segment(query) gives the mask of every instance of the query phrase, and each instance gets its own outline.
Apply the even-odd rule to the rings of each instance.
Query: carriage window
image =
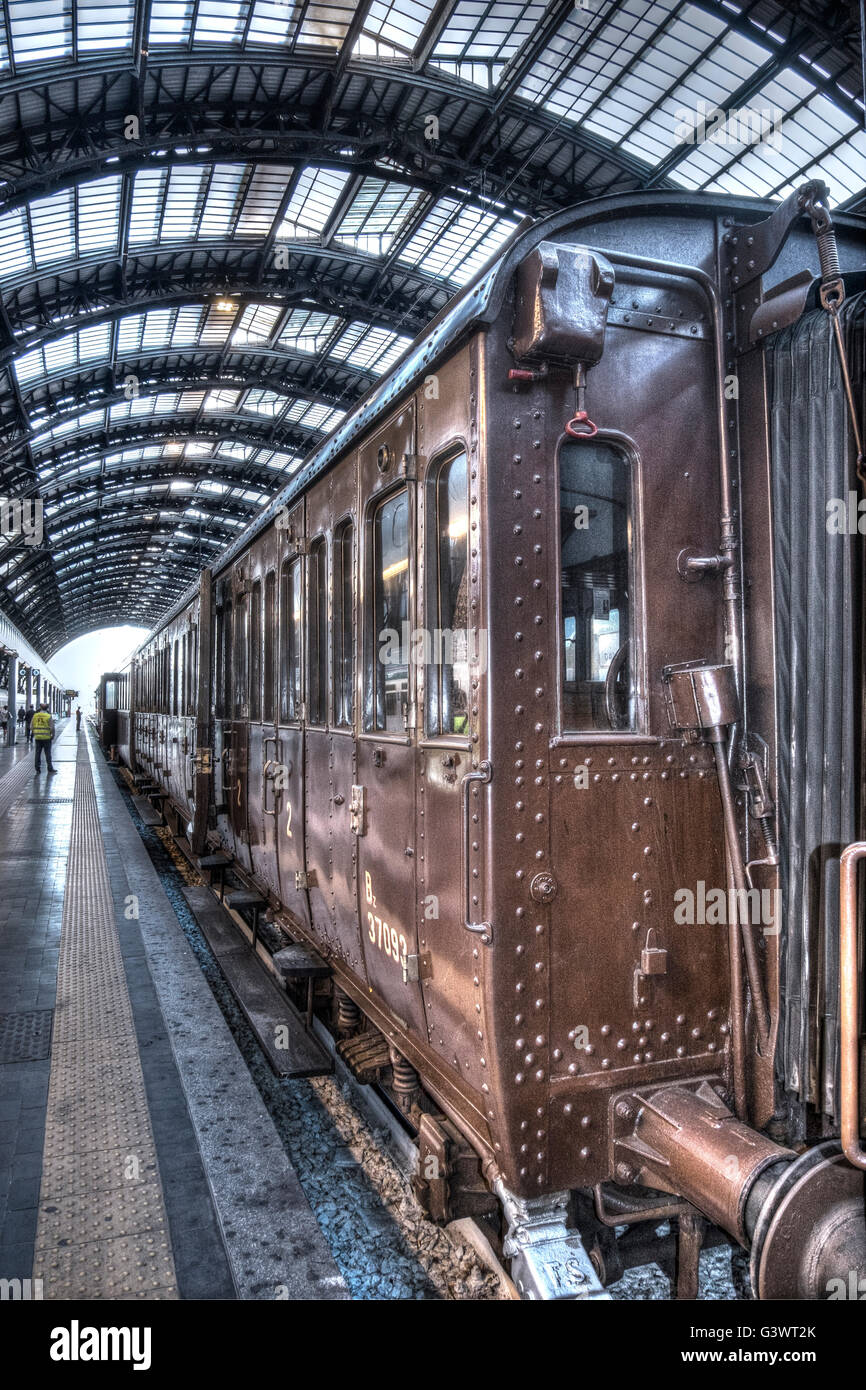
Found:
[[[477,638],[478,633],[470,633],[468,617],[468,483],[466,454],[461,453],[442,464],[433,475],[433,504],[428,514],[435,519],[435,529],[431,526],[430,540],[436,549],[428,569],[430,587],[427,606],[431,663],[427,668],[427,732],[429,736],[468,732],[469,690],[469,659],[482,653],[470,651],[470,637]]]
[[[250,638],[250,720],[259,721],[261,717],[261,678],[262,672],[261,619],[262,589],[261,582],[257,580],[253,583],[251,604],[249,630]]]
[[[407,490],[403,489],[376,507],[373,519],[373,551],[372,620],[369,626],[366,668],[367,686],[365,705],[365,728],[402,732],[406,729],[409,695],[408,653],[403,650],[404,637],[403,624],[409,620],[408,500]]]
[[[302,562],[299,558],[284,565],[281,572],[280,614],[280,720],[299,720],[301,716],[302,634]]]
[[[309,637],[309,722],[316,724],[325,724],[327,716],[327,642],[328,620],[327,553],[326,542],[321,538],[313,543],[310,550],[308,631]]]
[[[235,651],[233,676],[234,692],[234,714],[236,718],[243,717],[246,713],[248,698],[249,656],[249,609],[243,597],[239,594],[236,599],[234,619],[235,639]]]
[[[198,663],[198,624],[193,624],[190,630],[189,646],[188,650],[189,662],[188,697],[187,714],[192,716],[197,714],[197,685]]]
[[[333,623],[334,645],[333,662],[335,687],[334,694],[334,715],[336,724],[343,727],[352,725],[353,713],[354,654],[353,649],[353,522],[345,521],[336,531],[334,541],[334,618]]]
[[[263,654],[264,685],[263,716],[265,722],[272,723],[274,719],[274,621],[275,597],[275,572],[271,571],[266,575],[265,588],[264,633]]]
[[[625,730],[635,729],[634,654],[631,638],[632,608],[631,554],[632,539],[631,464],[623,450],[602,441],[565,443],[560,450],[560,519],[562,607],[562,723],[564,731]]]
[[[231,718],[233,693],[232,691],[233,675],[232,648],[233,608],[231,600],[225,603],[223,623],[222,657],[223,663],[221,676],[222,686],[222,713],[225,718]]]
[[[116,708],[116,688],[114,680],[106,680],[105,684],[104,699],[104,709],[112,709]]]

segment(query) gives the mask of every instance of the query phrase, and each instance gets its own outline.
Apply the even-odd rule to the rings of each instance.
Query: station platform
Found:
[[[61,1300],[204,1300],[345,1299],[348,1291],[258,1089],[191,949],[119,790],[88,726],[77,734],[72,719],[59,728],[53,751],[55,774],[34,775],[33,751],[21,741],[0,751],[0,1280],[33,1280],[33,1297]]]

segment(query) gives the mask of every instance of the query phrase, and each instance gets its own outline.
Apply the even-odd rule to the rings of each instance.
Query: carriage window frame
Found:
[[[275,641],[274,620],[276,609],[276,571],[272,567],[266,574],[264,587],[263,652],[262,664],[264,684],[262,710],[263,723],[273,724],[275,717],[275,668],[274,653]]]
[[[645,624],[647,615],[645,587],[642,460],[637,446],[630,437],[618,431],[599,429],[592,439],[592,444],[607,444],[619,452],[628,471],[628,499],[630,526],[629,557],[629,637],[632,643],[631,666],[634,715],[632,727],[626,729],[594,728],[574,729],[566,727],[564,715],[565,653],[563,636],[562,573],[561,541],[554,546],[556,579],[556,733],[552,744],[657,744],[661,739],[650,732],[646,662]],[[561,536],[561,481],[562,451],[565,446],[584,447],[564,433],[557,442],[553,485],[557,536]]]
[[[448,472],[459,459],[464,458],[466,473],[466,584],[470,584],[469,545],[471,501],[469,450],[465,440],[457,438],[441,449],[431,462],[425,479],[425,532],[424,543],[426,551],[424,598],[426,629],[440,631],[442,627],[442,586],[441,541],[439,520],[441,483]],[[424,711],[424,725],[425,741],[438,742],[445,741],[459,747],[470,747],[470,689],[466,693],[466,731],[441,729],[442,683],[444,668],[441,663],[428,663],[425,668]],[[467,634],[469,612],[467,607]]]
[[[281,724],[300,724],[303,719],[303,661],[304,639],[304,583],[303,556],[299,553],[283,561],[280,571],[279,621],[280,637],[280,692],[279,711]],[[294,621],[294,597],[296,588],[298,592],[299,612],[297,625]]]
[[[247,629],[249,653],[248,661],[249,681],[249,722],[260,722],[262,709],[262,602],[263,598],[261,579],[256,579],[252,586],[249,614]]]
[[[332,567],[333,605],[332,630],[333,714],[334,728],[351,730],[354,726],[355,690],[354,562],[355,558],[355,520],[350,516],[342,519],[334,528]],[[345,558],[348,548],[348,566]]]
[[[249,655],[250,609],[247,593],[240,589],[235,593],[234,616],[234,637],[235,641],[233,665],[233,716],[235,720],[244,720],[249,718],[249,676],[250,672]]]
[[[399,484],[373,496],[368,503],[365,521],[366,543],[366,574],[364,616],[363,693],[361,716],[362,733],[370,737],[394,740],[403,743],[411,742],[410,728],[389,729],[385,723],[379,723],[379,677],[384,682],[384,663],[379,662],[380,640],[377,631],[376,615],[379,580],[377,569],[376,520],[384,508],[402,495],[407,507],[406,574],[408,618],[411,630],[415,579],[414,566],[416,522],[410,487],[403,479]],[[410,660],[407,664],[407,706],[410,719],[415,697],[413,665]],[[401,643],[403,634],[401,625],[399,636]]]
[[[223,635],[221,656],[222,662],[222,669],[220,673],[222,719],[231,720],[233,713],[233,663],[232,658],[234,635],[234,604],[230,594],[226,597],[223,607]]]
[[[329,583],[327,538],[321,533],[310,543],[307,570],[308,590],[306,612],[307,660],[307,723],[318,727],[328,725],[328,679]]]

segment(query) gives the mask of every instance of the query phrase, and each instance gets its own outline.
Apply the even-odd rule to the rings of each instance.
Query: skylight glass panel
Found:
[[[426,195],[420,190],[374,178],[366,178],[340,222],[336,232],[336,239],[368,254],[379,255],[387,253],[401,229],[412,216]]]
[[[8,0],[13,55],[16,65],[72,56],[72,0],[22,0]]]
[[[78,53],[85,53],[109,51],[129,48],[131,44],[135,10],[134,0],[76,0],[76,34]]]
[[[246,172],[244,165],[215,164],[211,171],[205,171],[204,198],[197,236],[203,238],[225,238],[231,235],[240,201],[240,195]]]
[[[280,472],[292,472],[299,466],[302,460],[300,456],[273,450],[263,450],[256,452],[255,462],[257,466],[263,466]]]
[[[67,189],[33,202],[29,206],[31,229],[36,265],[40,266],[60,259],[73,259],[75,254],[74,217],[74,189]]]
[[[239,42],[243,34],[244,20],[247,5],[239,0],[199,0],[196,16],[194,35],[194,44],[222,44]]]
[[[195,236],[202,207],[205,191],[206,170],[198,166],[173,166],[168,172],[168,182],[161,222],[159,237],[160,242],[166,242],[190,240]]]
[[[254,0],[253,9],[247,41],[248,44],[285,44],[293,34],[296,26],[294,8],[281,0]]]
[[[786,184],[801,168],[803,160],[797,137],[797,123],[786,118],[816,95],[814,87],[791,69],[786,69],[767,83],[717,130],[708,127],[705,138],[670,172],[673,180],[688,187],[762,196]],[[825,145],[832,143],[833,135],[829,130]]]
[[[79,365],[107,359],[110,347],[111,325],[106,323],[92,326],[66,334],[24,355],[15,362],[16,374],[20,384],[26,385],[51,375],[75,369]]]
[[[81,433],[98,426],[103,428],[105,421],[105,412],[101,409],[96,409],[70,418],[51,428],[32,437],[30,443],[32,448],[37,449],[49,444],[54,440],[72,433]]]
[[[546,49],[535,62],[519,88],[519,95],[532,102],[540,102],[549,113],[575,121],[580,120],[606,93],[608,87],[655,37],[677,5],[677,0],[624,0],[615,4],[609,1],[603,11],[577,10],[559,28]],[[599,24],[600,13],[605,21]]]
[[[137,173],[134,180],[132,203],[129,227],[129,241],[131,245],[156,243],[158,237],[163,194],[168,175],[167,169],[147,169]]]
[[[311,167],[304,170],[299,179],[277,234],[280,239],[303,239],[321,234],[331,215],[339,197],[350,176],[348,172]]]
[[[300,398],[294,402],[286,414],[286,419],[299,424],[307,428],[326,432],[333,428],[338,422],[344,418],[345,412],[322,403],[310,402]]]
[[[269,390],[251,389],[245,395],[241,408],[245,412],[250,412],[266,416],[271,419],[275,419],[281,416],[290,398]]]
[[[434,7],[433,0],[373,0],[364,21],[363,31],[356,42],[354,53],[360,57],[388,57],[396,55],[409,56],[415,48]]]
[[[0,276],[4,279],[18,272],[29,270],[32,265],[32,259],[26,211],[24,208],[19,208],[0,216]]]
[[[269,340],[275,324],[282,312],[282,306],[273,304],[250,304],[244,308],[237,327],[232,335],[232,347],[238,347],[265,342]]]
[[[684,133],[696,130],[698,112],[726,106],[728,98],[770,58],[770,51],[733,31],[726,31],[692,72],[665,97],[658,107],[623,144],[624,150],[654,164],[669,154],[681,141]]]
[[[455,199],[445,198],[437,204],[401,253],[399,259],[417,266],[430,275],[447,279],[457,284],[465,284],[472,276],[504,243],[518,224],[513,220],[497,217],[491,212],[472,206],[461,206]]]
[[[610,140],[621,140],[667,93],[712,45],[727,27],[721,18],[687,5],[681,15],[671,21],[659,35],[645,54],[631,68],[585,122],[587,128]]]
[[[229,307],[222,307],[219,303],[208,308],[201,329],[199,342],[202,347],[213,347],[222,346],[227,340],[237,316],[237,307],[233,304]]]
[[[205,412],[209,413],[234,411],[242,392],[236,390],[218,389],[207,393],[203,408]]]
[[[257,165],[252,170],[236,229],[237,234],[244,236],[265,237],[270,231],[293,173],[293,167],[280,165]]]
[[[544,15],[547,7],[544,3],[522,3],[518,0],[494,0],[490,3],[480,3],[476,0],[459,0],[436,45],[433,54],[433,60],[476,61],[496,64],[500,69],[518,52]]]
[[[279,346],[300,353],[319,353],[325,348],[340,320],[337,316],[326,314],[322,312],[298,308],[291,311],[281,332],[278,340]]]
[[[331,357],[380,376],[390,369],[410,344],[411,339],[380,327],[374,327],[360,322],[352,323],[331,350]]]
[[[77,221],[79,254],[84,255],[94,251],[117,246],[118,240],[121,191],[121,175],[114,175],[77,185]]]
[[[355,10],[355,0],[330,0],[330,3],[323,3],[319,0],[312,0],[304,6],[303,19],[299,31],[298,40],[299,44],[320,47],[339,48],[344,41]]]
[[[149,33],[149,41],[153,45],[188,43],[191,29],[194,7],[193,0],[153,0]]]

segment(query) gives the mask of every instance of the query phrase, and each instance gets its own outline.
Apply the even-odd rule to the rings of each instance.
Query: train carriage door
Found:
[[[329,844],[330,882],[334,913],[335,944],[338,955],[363,979],[365,971],[364,955],[357,916],[357,838],[351,832],[352,787],[358,784],[355,729],[358,721],[357,677],[358,653],[358,591],[357,570],[359,551],[357,515],[357,454],[332,473],[330,481],[330,506],[332,539],[332,591],[331,654],[332,690]],[[366,918],[361,927],[366,931]]]
[[[212,773],[211,718],[212,688],[212,578],[210,569],[204,569],[200,578],[198,625],[194,632],[195,650],[190,687],[191,739],[189,753],[190,779],[193,805],[191,846],[194,853],[200,855],[205,852]]]
[[[277,802],[275,796],[275,769],[282,759],[275,715],[275,673],[274,668],[277,574],[279,551],[279,532],[271,527],[256,543],[251,572],[252,578],[250,638],[250,725],[248,821],[253,868],[259,881],[278,899],[280,893],[276,836]]]
[[[360,518],[363,516],[361,605],[362,613],[361,701],[357,777],[350,804],[351,829],[357,838],[359,908],[369,988],[416,1030],[424,1029],[424,1012],[420,988],[415,883],[415,779],[416,672],[413,664],[415,603],[415,435],[414,402],[408,404],[359,451]]]
[[[232,581],[233,621],[232,641],[233,651],[233,681],[231,723],[229,814],[234,843],[234,854],[243,868],[251,869],[248,817],[250,620],[252,589],[249,558],[245,557],[233,570]]]
[[[221,845],[228,852],[234,852],[234,838],[230,814],[233,692],[233,642],[234,606],[230,576],[224,576],[216,583],[215,629],[213,672],[213,779],[216,822]]]
[[[478,728],[478,682],[483,682],[486,669],[486,636],[477,623],[477,576],[470,571],[470,471],[465,444],[457,441],[436,452],[425,470],[423,524],[419,549],[422,559],[424,626],[429,636],[423,668],[423,739],[419,765],[423,770],[418,829],[428,829],[417,867],[421,954],[430,954],[433,977],[422,982],[432,1046],[448,1061],[462,1070],[464,1058],[477,1056],[476,1017],[471,1004],[477,972],[478,935],[466,929],[465,923],[483,920],[483,908],[467,885],[478,864],[464,864],[471,815],[477,820],[484,792],[466,780],[473,772],[472,731]],[[476,829],[473,841],[482,840]]]
[[[305,719],[304,696],[305,566],[306,537],[304,504],[302,500],[291,512],[281,514],[277,528],[279,535],[277,602],[277,747],[280,754],[268,776],[269,806],[273,804],[281,901],[303,926],[310,926],[309,898],[305,884]]]

